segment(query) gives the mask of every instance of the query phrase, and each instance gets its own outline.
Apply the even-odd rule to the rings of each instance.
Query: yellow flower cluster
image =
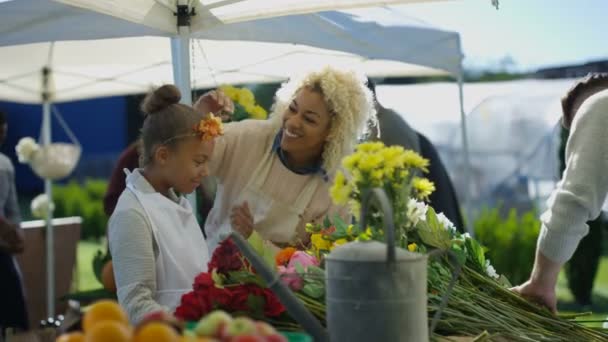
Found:
[[[412,180],[412,186],[416,192],[418,198],[421,199],[428,199],[428,196],[436,190],[434,183],[425,178],[414,177]]]
[[[400,146],[386,146],[380,142],[369,142],[358,145],[355,152],[343,159],[342,165],[351,179],[349,179],[341,172],[337,172],[330,194],[334,202],[341,205],[346,204],[360,188],[371,187],[382,187],[389,184],[395,187],[411,186],[416,196],[421,199],[426,199],[435,189],[434,184],[425,178],[413,177],[413,170],[428,172],[429,161],[413,151],[407,150]],[[350,203],[351,209],[356,205]],[[406,180],[412,184],[405,184]]]
[[[359,231],[352,224],[347,226],[346,230],[346,234],[340,233],[336,236],[336,227],[332,226],[328,228],[323,228],[321,225],[309,223],[306,226],[306,231],[311,234],[311,250],[318,258],[331,251],[336,247],[358,239]]]
[[[231,86],[226,85],[219,88],[223,93],[231,99],[236,103],[240,104],[249,114],[251,118],[256,119],[266,119],[268,115],[267,111],[262,107],[256,104],[254,94],[247,88],[239,88]]]
[[[345,176],[341,171],[337,171],[335,177],[334,183],[330,190],[330,195],[333,200],[336,204],[342,205],[347,203],[352,192],[352,188],[345,177]]]

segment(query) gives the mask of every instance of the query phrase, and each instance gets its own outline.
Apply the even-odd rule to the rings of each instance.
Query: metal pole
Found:
[[[190,69],[190,17],[192,13],[187,0],[179,0],[177,6],[178,10],[177,17],[178,36],[171,37],[171,47],[173,74],[175,84],[182,94],[181,103],[188,105],[193,105]],[[190,193],[187,197],[195,213],[198,213],[197,207],[196,192]]]
[[[52,181],[49,179],[45,179],[45,193],[48,199],[48,203],[46,219],[46,265],[47,287],[47,317],[54,317],[55,313],[55,279],[54,244],[53,223],[52,225],[53,213],[51,210],[52,196]],[[50,68],[43,68],[42,72],[43,90],[42,96],[43,104],[42,133],[42,143],[45,148],[51,144],[52,137],[51,134],[51,100],[49,91],[50,73]]]
[[[464,109],[463,88],[463,83],[462,66],[458,78],[459,102],[460,108],[461,130],[462,139],[463,157],[465,178],[464,204],[466,217],[466,229],[472,237],[474,236],[473,225],[472,202],[471,204],[472,195],[471,197],[472,186],[472,166],[470,160],[468,138],[466,124],[466,114]]]

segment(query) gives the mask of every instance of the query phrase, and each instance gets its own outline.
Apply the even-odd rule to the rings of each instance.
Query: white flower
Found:
[[[426,215],[428,207],[425,203],[416,201],[415,199],[410,199],[407,206],[407,215],[412,225],[413,226],[417,225],[419,221],[426,221]]]
[[[24,163],[29,163],[33,157],[36,152],[40,149],[40,147],[33,138],[29,137],[23,137],[18,143],[15,148],[17,156],[18,156],[19,162]]]
[[[50,208],[51,213],[54,209],[54,204],[49,202],[47,194],[40,194],[33,199],[31,203],[31,211],[33,216],[41,219],[46,218],[47,214],[47,210]]]
[[[471,237],[470,233],[466,232],[467,233],[462,234],[462,237],[465,239],[471,238]]]
[[[437,218],[442,227],[452,233],[456,232],[456,228],[452,222],[442,213],[438,213],[440,214],[437,214]]]
[[[490,260],[488,258],[485,263],[485,270],[487,275],[495,279],[498,279],[499,277],[494,267],[490,264]]]

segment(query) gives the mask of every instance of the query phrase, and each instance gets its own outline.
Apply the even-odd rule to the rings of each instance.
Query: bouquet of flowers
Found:
[[[194,279],[193,290],[181,297],[181,304],[175,309],[175,316],[186,321],[197,321],[207,314],[215,310],[223,310],[230,313],[238,314],[260,319],[279,319],[285,314],[285,309],[273,292],[266,288],[264,281],[258,276],[247,261],[241,254],[235,244],[229,239],[225,239],[215,251],[208,265],[208,272],[201,273]]]
[[[246,119],[256,119],[263,120],[267,118],[268,114],[265,109],[256,103],[254,94],[247,88],[238,88],[226,85],[220,87],[220,90],[230,98],[235,104],[234,112],[231,116],[231,121],[240,121]]]

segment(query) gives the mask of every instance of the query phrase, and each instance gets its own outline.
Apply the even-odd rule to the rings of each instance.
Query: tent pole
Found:
[[[49,179],[44,179],[45,191],[48,201],[48,206],[46,212],[46,263],[47,293],[47,317],[54,317],[55,313],[55,290],[54,235],[52,220],[53,218],[53,213],[51,209],[52,197],[52,181]],[[42,96],[43,104],[42,133],[42,143],[44,147],[48,147],[51,143],[51,114],[50,81],[50,74],[51,70],[47,67],[42,69],[43,92]]]
[[[187,0],[179,0],[177,4],[178,8],[177,19],[178,35],[171,38],[171,52],[172,58],[173,76],[175,84],[182,94],[181,103],[188,105],[192,105],[193,101],[192,96],[191,78],[190,71],[191,70],[190,63],[190,17],[192,13],[189,7]],[[195,192],[187,196],[195,213],[198,213],[196,199],[196,194]]]
[[[458,76],[459,103],[460,109],[461,128],[462,142],[463,156],[465,188],[464,195],[465,210],[466,218],[465,223],[467,232],[472,236],[474,236],[473,224],[472,205],[471,201],[472,197],[471,195],[472,189],[472,167],[470,159],[468,139],[466,123],[466,116],[464,108],[463,85],[463,73],[462,66]]]

